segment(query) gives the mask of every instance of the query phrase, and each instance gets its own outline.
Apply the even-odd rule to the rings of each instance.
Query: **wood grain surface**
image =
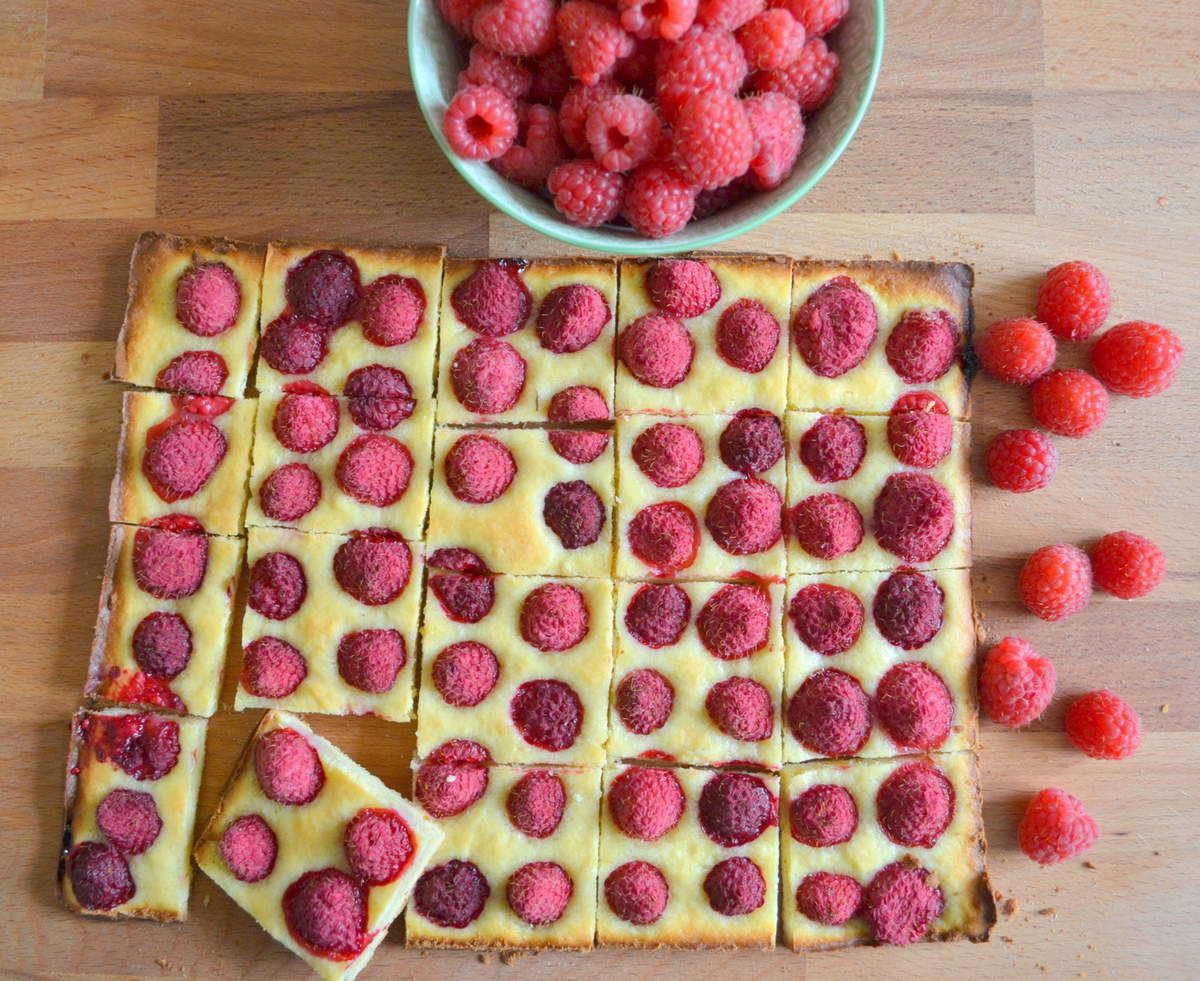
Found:
[[[897,0],[889,5],[888,48],[877,98],[848,153],[806,201],[728,247],[816,255],[960,259],[976,266],[978,321],[1030,312],[1041,273],[1057,261],[1086,257],[1106,270],[1116,294],[1112,320],[1143,318],[1167,323],[1183,336],[1189,357],[1172,392],[1149,402],[1115,398],[1105,428],[1084,442],[1060,440],[1061,471],[1049,490],[1018,497],[976,484],[976,592],[989,634],[1020,632],[1056,662],[1061,692],[1044,719],[1024,733],[983,727],[983,766],[993,882],[1019,909],[1000,920],[990,943],[855,950],[798,957],[784,951],[550,954],[503,961],[466,954],[406,952],[398,929],[382,947],[367,977],[764,977],[1122,976],[1195,977],[1200,958],[1197,794],[1200,789],[1200,565],[1195,488],[1200,484],[1200,265],[1200,15],[1193,0]],[[122,311],[127,256],[141,228],[259,238],[278,236],[446,242],[459,253],[553,254],[562,248],[487,210],[440,157],[420,120],[404,65],[404,4],[390,0],[215,0],[187,5],[165,0],[2,0],[0,11],[0,655],[5,685],[0,741],[0,910],[0,973],[11,976],[264,978],[304,976],[304,969],[198,874],[187,924],[107,923],[76,918],[56,905],[53,888],[68,720],[81,694],[106,542],[105,495],[114,464],[120,389],[103,381]],[[1020,610],[1013,584],[1024,554],[1054,540],[1085,544],[1118,527],[1151,535],[1168,553],[1169,579],[1153,596],[1127,604],[1099,594],[1086,611],[1062,624],[1042,624]],[[1030,793],[1053,784],[1082,796],[1104,832],[1087,860],[1038,869],[1016,850],[1015,824]],[[1122,693],[1142,714],[1147,735],[1140,753],[1121,764],[1088,760],[1070,748],[1060,730],[1070,696],[1103,685]],[[315,726],[392,785],[407,791],[412,727],[315,717]],[[213,721],[201,808],[204,820],[255,717],[224,712]],[[981,378],[975,391],[976,456],[997,430],[1031,422],[1022,395]],[[1073,347],[1063,360],[1083,364],[1087,352]]]

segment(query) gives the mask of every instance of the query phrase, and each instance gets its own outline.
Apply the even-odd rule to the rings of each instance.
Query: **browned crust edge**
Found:
[[[519,264],[523,270],[536,269],[563,273],[575,270],[586,270],[607,269],[612,271],[615,288],[617,275],[621,262],[615,258],[600,256],[594,258],[578,256],[521,259],[513,257],[475,257],[447,256],[445,260],[445,270],[450,271],[471,267],[485,261],[505,261]]]
[[[106,656],[116,594],[116,571],[126,526],[115,524],[110,526],[109,546],[101,588],[88,672],[84,684],[84,698],[90,702],[99,701],[100,675]]]
[[[447,246],[440,244],[397,246],[373,242],[344,242],[271,239],[264,246],[267,264],[275,257],[293,253],[304,254],[324,250],[339,251],[350,255],[357,254],[394,258],[404,258],[421,261],[429,260],[444,263],[447,258]]]
[[[128,517],[125,513],[125,482],[130,443],[135,392],[127,391],[123,394],[121,425],[118,438],[115,470],[110,488],[108,512],[109,521],[116,523],[128,523]]]
[[[749,940],[741,942],[735,941],[717,943],[701,941],[678,943],[671,943],[659,941],[613,940],[597,940],[596,949],[653,950],[727,950],[769,950],[779,946],[775,932],[769,941]]]
[[[407,934],[407,911],[406,915],[406,933],[404,947],[411,949],[473,950],[502,952],[506,951],[545,952],[558,951],[590,951],[596,946],[590,936],[587,944],[545,943],[534,942],[517,945],[473,939],[456,940],[452,939],[430,939],[424,938],[412,939]]]

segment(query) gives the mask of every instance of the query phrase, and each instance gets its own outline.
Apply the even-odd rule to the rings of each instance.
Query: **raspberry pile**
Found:
[[[806,118],[826,104],[837,85],[841,63],[826,39],[850,11],[848,0],[589,0],[437,0],[441,15],[471,47],[441,127],[453,151],[463,159],[489,162],[505,178],[548,197],[567,220],[584,228],[619,222],[650,238],[666,237],[754,192],[777,188],[792,173],[803,144]]]

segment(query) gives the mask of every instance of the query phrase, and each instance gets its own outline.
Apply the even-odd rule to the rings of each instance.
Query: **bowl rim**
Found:
[[[882,64],[885,33],[885,0],[868,0],[875,8],[877,26],[871,53],[871,64],[859,102],[842,136],[809,177],[773,203],[743,220],[706,236],[673,243],[670,237],[655,239],[640,237],[627,241],[594,238],[597,229],[576,228],[565,221],[549,220],[536,213],[521,211],[507,199],[493,194],[476,177],[471,165],[478,162],[461,160],[451,149],[432,110],[433,92],[427,85],[433,84],[413,71],[418,11],[436,0],[410,0],[406,23],[406,48],[410,78],[419,108],[429,130],[443,155],[468,185],[495,209],[550,238],[575,247],[618,255],[632,256],[688,252],[709,249],[731,238],[752,231],[791,207],[815,187],[839,159],[856,133],[872,101]]]

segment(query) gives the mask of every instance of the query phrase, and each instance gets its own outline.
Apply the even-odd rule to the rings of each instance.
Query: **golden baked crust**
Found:
[[[420,543],[408,542],[412,563],[408,584],[390,604],[367,606],[342,589],[334,575],[333,562],[339,548],[353,537],[328,534],[309,535],[287,529],[251,528],[248,535],[247,568],[251,570],[259,559],[270,552],[284,552],[301,562],[308,591],[299,609],[285,620],[271,620],[247,605],[240,632],[244,649],[263,636],[277,637],[299,650],[307,662],[307,676],[290,695],[277,699],[254,696],[240,682],[235,697],[235,709],[274,708],[294,711],[342,715],[372,714],[393,721],[408,721],[412,718],[414,665],[416,658],[422,572]],[[337,646],[345,635],[366,629],[390,629],[400,632],[407,656],[390,689],[382,693],[365,692],[348,684],[338,672]]]
[[[786,721],[787,704],[800,685],[814,672],[828,668],[840,670],[857,679],[869,697],[873,696],[880,679],[892,666],[904,662],[922,662],[934,670],[946,684],[952,696],[955,710],[950,732],[938,752],[947,752],[975,748],[977,740],[978,714],[975,692],[975,661],[976,641],[969,569],[926,571],[941,589],[944,597],[943,623],[933,638],[917,649],[905,650],[892,645],[881,633],[871,610],[878,587],[892,575],[892,571],[836,573],[812,576],[789,576],[784,620],[785,658],[783,757],[785,764],[807,760],[819,756],[796,739]],[[805,646],[787,613],[793,597],[803,588],[815,584],[831,585],[849,590],[860,600],[864,613],[862,631],[853,646],[841,654],[823,655]],[[882,728],[876,723],[856,757],[889,757],[906,750],[896,745]]]
[[[204,761],[207,719],[171,718],[170,723],[178,726],[179,756],[173,768],[157,780],[140,780],[122,770],[110,756],[103,760],[94,750],[89,736],[99,719],[150,714],[128,709],[110,709],[102,711],[79,711],[73,716],[66,771],[65,822],[58,874],[58,891],[67,908],[79,913],[113,919],[124,918],[152,919],[162,922],[186,920],[191,880],[190,854],[197,801]],[[67,857],[76,845],[90,841],[105,841],[96,818],[97,807],[110,792],[119,788],[152,794],[163,826],[153,844],[139,855],[125,855],[136,890],[131,900],[108,910],[86,909],[77,902],[67,870]]]
[[[230,633],[232,608],[244,544],[241,540],[209,535],[207,565],[202,583],[191,595],[175,600],[158,599],[140,589],[133,571],[132,556],[137,529],[123,525],[112,525],[85,694],[91,701],[166,708],[208,718],[216,711]],[[191,633],[192,652],[184,670],[171,679],[151,679],[142,673],[132,653],[133,632],[146,616],[158,610],[183,616]]]
[[[170,514],[186,514],[198,519],[206,531],[213,534],[236,535],[241,531],[246,498],[255,405],[254,399],[229,400],[229,408],[213,415],[206,409],[223,405],[219,399],[191,399],[154,392],[126,392],[123,401],[123,421],[109,503],[109,520],[115,522],[139,524]],[[170,419],[195,417],[189,408],[201,408],[200,415],[218,427],[226,438],[226,452],[206,483],[193,496],[170,502],[159,497],[143,473],[142,466],[149,429]]]
[[[419,538],[423,532],[429,494],[430,461],[432,450],[434,410],[430,399],[417,402],[411,416],[393,428],[381,434],[399,442],[408,450],[412,460],[412,472],[407,488],[395,503],[383,507],[362,503],[344,491],[337,480],[336,471],[341,454],[351,442],[368,433],[357,425],[349,411],[347,398],[337,398],[339,417],[338,431],[330,442],[314,452],[296,453],[281,444],[272,426],[278,404],[288,395],[270,392],[259,398],[246,519],[246,526],[285,526],[308,532],[346,532],[359,528],[382,526],[394,528],[407,538]],[[269,517],[263,512],[260,493],[264,481],[280,467],[292,463],[303,463],[320,478],[321,492],[317,506],[296,521],[286,522]]]
[[[642,384],[617,360],[617,407],[620,414],[648,412],[663,414],[731,413],[744,408],[761,407],[778,414],[785,408],[788,367],[787,329],[791,302],[791,260],[781,256],[718,254],[698,254],[692,257],[706,262],[721,284],[721,299],[702,315],[683,321],[694,339],[695,353],[690,373],[681,383],[667,390]],[[780,324],[780,340],[773,357],[763,370],[752,375],[734,367],[719,354],[716,347],[716,327],[724,311],[742,298],[761,302]],[[618,317],[618,331],[656,309],[645,288],[646,276],[659,259],[636,258],[622,260]]]
[[[482,259],[447,258],[441,295],[439,375],[437,423],[522,422],[544,422],[549,401],[562,389],[579,385],[598,389],[611,411],[613,404],[613,354],[614,323],[617,306],[617,267],[615,261],[574,258],[551,260],[511,260],[521,271],[521,277],[531,296],[530,317],[520,329],[499,339],[511,345],[526,362],[526,380],[518,400],[509,411],[493,416],[482,416],[464,407],[455,396],[450,369],[458,351],[481,336],[459,320],[451,299],[454,289],[472,273]],[[592,285],[603,295],[611,315],[597,338],[579,352],[555,353],[543,347],[535,325],[543,300],[554,288],[574,284]]]
[[[347,376],[355,369],[375,363],[403,371],[418,402],[432,400],[437,331],[438,302],[446,247],[442,246],[394,248],[313,243],[270,242],[267,247],[263,279],[260,333],[289,308],[284,288],[289,268],[314,251],[327,250],[341,252],[357,263],[362,287],[387,274],[417,279],[425,295],[425,314],[414,337],[405,343],[393,346],[380,346],[367,339],[358,320],[352,320],[331,334],[327,355],[313,371],[302,375],[282,375],[259,357],[255,381],[260,392],[281,391],[288,383],[303,379],[334,393],[342,393]]]
[[[260,287],[266,252],[265,246],[217,238],[188,238],[148,231],[140,234],[131,257],[127,308],[117,343],[112,378],[146,387],[156,387],[158,373],[176,357],[188,351],[212,351],[223,358],[229,374],[219,394],[238,397],[244,394],[257,340]],[[200,337],[182,326],[176,316],[176,286],[179,276],[194,264],[220,262],[233,272],[241,291],[241,306],[235,325],[217,336]]]
[[[795,900],[796,889],[806,875],[819,870],[851,875],[865,887],[877,871],[890,863],[908,859],[936,874],[945,899],[945,908],[924,939],[936,942],[964,938],[985,942],[997,917],[986,866],[986,852],[976,754],[967,752],[918,757],[939,768],[949,779],[955,791],[954,809],[950,824],[932,847],[908,849],[889,840],[877,824],[875,801],[880,784],[895,770],[914,761],[913,756],[895,759],[823,761],[785,767],[783,774],[783,795],[780,806],[783,878],[782,925],[784,940],[795,950],[812,950],[873,943],[867,922],[857,917],[840,926],[824,926],[799,913]],[[843,785],[854,797],[858,812],[858,827],[850,840],[840,845],[814,848],[795,840],[790,833],[789,803],[807,788],[822,784]]]
[[[306,962],[321,977],[331,981],[353,978],[365,967],[409,897],[413,887],[442,840],[442,833],[421,811],[295,717],[284,712],[268,711],[247,745],[222,794],[215,813],[199,838],[195,852],[196,864],[276,940]],[[367,930],[376,934],[360,955],[349,961],[334,961],[311,954],[292,937],[282,914],[282,896],[289,885],[307,871],[331,867],[349,871],[342,844],[346,825],[361,808],[388,808],[397,811],[410,830],[414,848],[409,864],[397,879],[384,885],[370,887]],[[265,734],[281,727],[297,731],[318,751],[326,782],[313,800],[304,805],[281,805],[267,798],[260,788],[253,763],[253,749]],[[278,842],[278,856],[271,872],[257,883],[246,883],[234,877],[221,855],[218,842],[232,821],[253,812],[267,820]]]
[[[432,922],[411,906],[406,916],[406,942],[409,947],[456,947],[510,949],[590,949],[594,943],[596,907],[597,834],[600,794],[600,768],[537,768],[555,773],[564,785],[566,804],[560,825],[546,838],[530,837],[514,826],[505,805],[512,787],[533,767],[493,766],[488,769],[488,786],[483,796],[459,814],[435,821],[446,837],[431,861],[431,867],[452,860],[470,861],[484,874],[490,885],[490,895],[480,916],[463,929],[447,928]],[[563,915],[552,924],[533,926],[516,916],[506,900],[506,882],[516,870],[530,862],[554,862],[564,869],[572,879],[573,891]]]
[[[793,317],[815,290],[835,276],[848,276],[874,300],[878,315],[879,332],[866,358],[856,367],[833,379],[815,375],[792,345],[788,403],[790,409],[826,411],[839,410],[867,413],[889,411],[897,398],[906,391],[931,391],[942,398],[957,419],[970,416],[969,381],[960,357],[942,377],[930,383],[910,385],[897,376],[886,359],[885,348],[890,332],[906,311],[937,306],[948,311],[960,328],[963,346],[968,342],[973,326],[972,288],[973,269],[960,263],[857,261],[803,261],[793,263],[792,312]]]

